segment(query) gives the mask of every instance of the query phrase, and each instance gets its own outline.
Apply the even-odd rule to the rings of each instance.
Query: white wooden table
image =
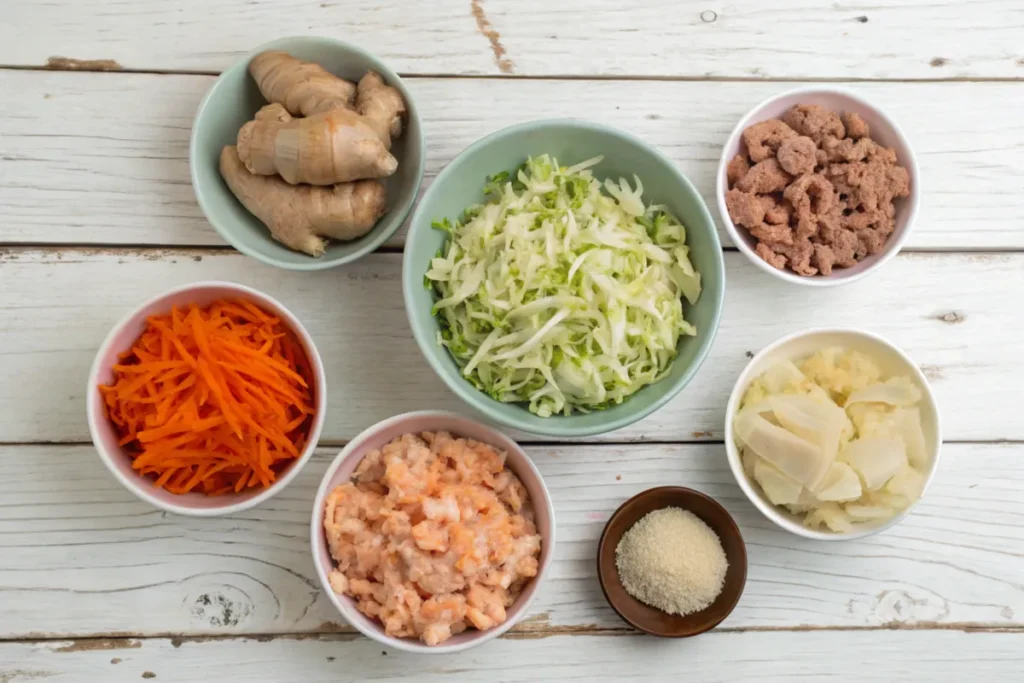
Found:
[[[254,0],[4,0],[0,29],[0,564],[0,682],[257,681],[800,681],[849,678],[864,681],[1021,681],[1024,664],[1024,404],[1024,14],[1019,0],[718,1],[466,0]],[[712,173],[726,134],[745,111],[771,94],[809,80],[848,84],[875,100],[902,123],[919,155],[924,195],[920,218],[906,250],[879,274],[836,291],[808,291],[769,279],[727,246],[728,294],[718,340],[694,383],[655,416],[589,443],[549,443],[522,436],[553,493],[560,528],[556,563],[531,616],[507,636],[458,656],[421,658],[385,651],[345,626],[319,589],[307,545],[308,508],[327,462],[344,442],[370,423],[400,412],[431,407],[465,410],[424,364],[407,328],[399,286],[401,233],[379,254],[325,273],[295,273],[269,268],[229,250],[202,218],[189,185],[187,145],[193,111],[217,73],[259,43],[285,34],[327,34],[367,45],[405,76],[424,114],[428,153],[426,185],[464,145],[502,126],[539,117],[582,116],[631,130],[671,155],[714,207]],[[235,517],[208,520],[173,517],[138,502],[108,475],[89,444],[83,397],[88,366],[107,329],[136,302],[173,285],[211,277],[259,286],[303,318],[326,360],[331,398],[321,450],[292,486],[263,506]],[[939,398],[947,440],[934,488],[906,522],[883,534],[847,544],[810,543],[776,529],[745,500],[726,466],[721,427],[727,392],[751,353],[784,334],[816,323],[864,326],[891,338],[923,366]],[[736,610],[716,631],[685,642],[634,635],[605,604],[595,578],[595,546],[605,518],[629,495],[664,482],[696,487],[724,502],[744,530],[750,561],[747,588]]]

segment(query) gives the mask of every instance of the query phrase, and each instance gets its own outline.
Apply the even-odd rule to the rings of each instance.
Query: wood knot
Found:
[[[934,57],[930,62],[931,67],[941,67],[947,64],[949,61],[948,59],[941,57]]]
[[[859,22],[860,23],[868,23],[869,20],[867,16],[861,16],[855,17],[855,21]]]
[[[951,311],[935,317],[939,320],[949,324],[958,324],[964,322],[966,318],[965,314],[955,311]]]
[[[705,10],[700,15],[701,20],[706,23],[714,23],[717,19],[717,13],[711,10]]]

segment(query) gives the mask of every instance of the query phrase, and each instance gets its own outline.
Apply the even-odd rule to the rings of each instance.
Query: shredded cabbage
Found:
[[[680,335],[696,335],[696,328],[684,319],[682,296],[692,305],[701,292],[700,275],[690,263],[684,226],[660,205],[643,205],[641,179],[599,182],[589,170],[603,159],[599,156],[568,168],[546,155],[529,159],[513,177],[505,171],[487,180],[487,204],[471,206],[454,225],[447,219],[433,224],[450,235],[447,244],[432,260],[424,281],[438,296],[433,311],[440,321],[439,343],[448,348],[468,381],[500,402],[527,402],[531,411],[542,417],[597,410],[619,403],[643,387],[662,379],[671,369]]]

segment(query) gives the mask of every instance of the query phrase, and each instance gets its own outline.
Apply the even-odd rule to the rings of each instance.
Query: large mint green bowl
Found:
[[[376,57],[362,48],[334,39],[323,37],[286,37],[260,46],[220,75],[202,101],[194,119],[190,143],[190,167],[193,188],[202,211],[219,234],[239,251],[268,264],[292,270],[318,270],[347,263],[373,251],[391,237],[406,219],[414,204],[424,173],[426,153],[421,120],[412,95],[396,73]],[[386,188],[388,210],[368,234],[348,242],[331,242],[324,255],[317,258],[291,250],[272,239],[269,230],[236,200],[219,173],[219,157],[223,146],[235,144],[239,130],[266,102],[247,70],[252,57],[266,50],[284,50],[298,58],[319,63],[329,71],[355,83],[369,70],[374,70],[403,94],[408,110],[407,122],[401,137],[394,141],[391,151],[399,163],[397,172],[383,181]]]
[[[425,194],[413,216],[404,253],[403,290],[407,312],[416,341],[430,365],[457,395],[492,421],[530,433],[558,437],[580,437],[612,431],[642,419],[668,402],[693,378],[713,343],[722,309],[725,281],[721,248],[712,217],[698,192],[665,155],[633,136],[605,126],[578,120],[544,120],[513,126],[483,138],[464,150],[441,172]],[[431,228],[432,221],[447,218],[455,221],[469,205],[485,201],[482,189],[487,177],[503,170],[514,171],[528,157],[547,153],[557,158],[560,164],[570,165],[600,154],[606,157],[593,171],[598,178],[640,177],[644,187],[644,202],[664,204],[686,227],[691,260],[702,275],[704,289],[696,305],[684,308],[686,318],[698,328],[698,336],[681,338],[679,353],[669,376],[641,390],[619,405],[596,413],[541,418],[529,412],[525,405],[500,403],[479,391],[462,377],[458,365],[446,349],[438,344],[438,322],[431,314],[434,298],[423,282],[431,258],[445,245],[445,233]]]

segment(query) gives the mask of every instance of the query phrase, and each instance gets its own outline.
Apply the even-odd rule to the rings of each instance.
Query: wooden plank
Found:
[[[223,245],[194,201],[188,170],[188,141],[193,113],[213,77],[140,74],[85,74],[0,71],[0,90],[19,93],[19,106],[0,119],[0,243]],[[713,178],[721,146],[738,119],[759,101],[798,84],[743,83],[440,79],[419,78],[409,81],[423,112],[428,148],[425,188],[450,160],[473,141],[499,128],[531,119],[579,115],[631,131],[666,152],[693,181],[717,215]],[[1024,149],[1024,86],[1007,83],[865,83],[852,86],[876,101],[904,125],[918,153],[925,191],[920,217],[908,244],[911,249],[1024,249],[1017,197],[1024,195],[1024,169],[1018,161]],[[948,102],[958,106],[921,109],[921,102]],[[399,233],[390,246],[400,246],[405,233]]]
[[[0,29],[0,65],[67,65],[54,57],[104,61],[97,67],[154,70],[221,71],[262,42],[286,35],[317,33],[365,44],[401,73],[429,74],[598,75],[649,75],[673,77],[801,78],[884,78],[1021,77],[1024,54],[1019,38],[1024,24],[1015,0],[985,0],[972,3],[938,3],[933,0],[881,0],[870,3],[822,3],[815,0],[777,0],[768,7],[760,0],[681,5],[668,1],[623,4],[617,0],[575,0],[571,2],[470,0],[441,0],[429,3],[389,0],[363,4],[349,0],[281,5],[237,0],[188,0],[172,3],[117,3],[115,12],[103,0],[7,0],[7,20]]]
[[[596,543],[607,518],[622,501],[642,490],[667,483],[700,489],[722,502],[735,517],[745,537],[750,561],[747,587],[740,603],[724,625],[729,628],[1024,628],[1024,502],[1018,494],[1024,484],[1024,445],[946,445],[937,479],[917,509],[900,525],[880,535],[844,544],[824,544],[797,538],[770,524],[743,496],[730,473],[722,445],[542,446],[528,448],[550,490],[556,509],[558,543],[552,572],[527,620],[516,628],[521,632],[593,631],[626,628],[606,604],[595,578]],[[289,488],[259,508],[223,519],[194,519],[164,514],[135,499],[109,475],[89,446],[1,446],[0,542],[0,638],[106,637],[112,634],[138,635],[311,633],[341,629],[340,617],[321,590],[309,557],[308,524],[315,491],[336,449],[321,449]]]
[[[183,643],[168,639],[1,644],[0,649],[0,679],[17,683],[38,679],[85,683],[152,679],[160,683],[224,680],[243,680],[258,683],[292,680],[320,683],[405,682],[414,671],[417,683],[466,683],[484,680],[612,683],[628,680],[675,683],[683,671],[689,680],[797,683],[828,679],[856,670],[856,680],[871,683],[912,680],[954,683],[975,679],[1003,681],[1017,680],[1024,657],[1020,633],[908,632],[761,632],[739,633],[717,631],[684,641],[638,636],[561,635],[525,640],[505,637],[457,655],[420,656],[386,650],[367,638],[341,635],[315,639],[223,640]]]
[[[274,269],[232,252],[68,250],[56,251],[9,250],[0,269],[0,377],[0,442],[88,441],[83,395],[85,378],[99,345],[115,322],[141,301],[176,285],[206,279],[226,279],[256,287],[279,299],[302,320],[315,340],[326,365],[329,398],[324,441],[343,442],[374,422],[407,410],[434,408],[468,411],[425,363],[408,330],[400,286],[401,255],[377,254],[343,268],[313,274]],[[785,334],[810,326],[860,326],[889,337],[925,368],[932,381],[944,416],[943,433],[950,440],[1024,439],[1024,423],[1019,418],[1019,388],[1024,382],[1017,341],[1024,333],[1018,297],[1024,289],[1024,254],[906,254],[862,282],[833,289],[795,287],[760,272],[736,251],[725,254],[728,290],[721,326],[710,356],[691,385],[653,416],[602,439],[676,441],[721,436],[727,397],[750,354]]]

